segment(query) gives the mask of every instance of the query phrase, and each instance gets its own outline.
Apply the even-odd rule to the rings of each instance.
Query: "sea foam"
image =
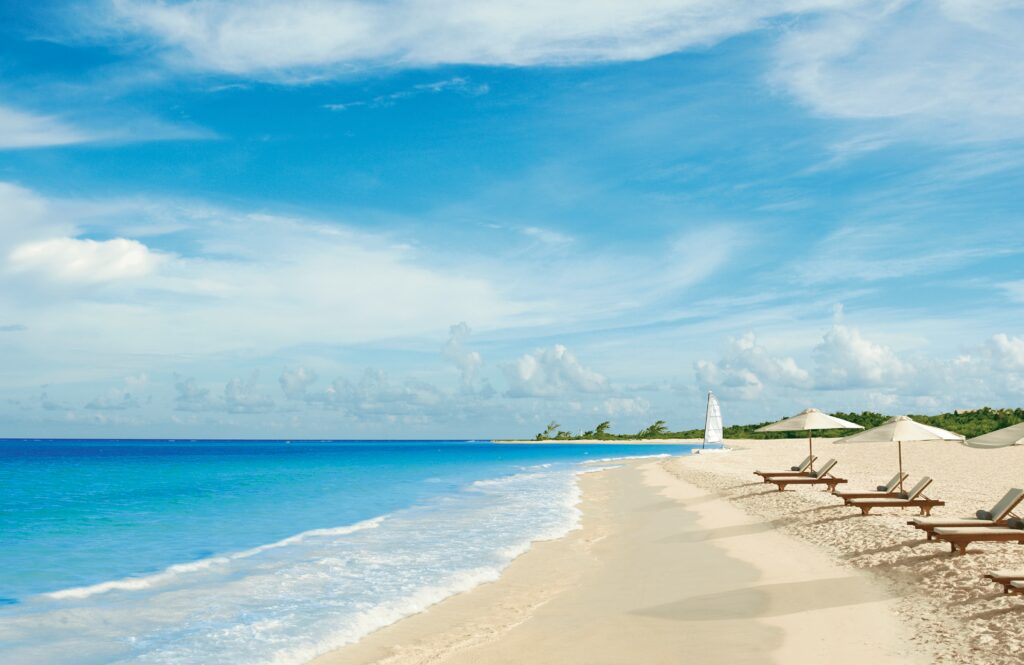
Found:
[[[559,538],[580,525],[578,474],[599,469],[566,464],[531,468],[522,472],[468,483],[461,491],[437,497],[420,505],[354,524],[307,531],[258,547],[170,566],[157,573],[64,589],[33,597],[31,615],[8,618],[0,628],[14,648],[7,657],[25,665],[69,661],[84,665],[121,661],[158,665],[180,665],[211,661],[224,664],[291,665],[306,662],[321,653],[356,641],[367,634],[447,598],[494,579],[535,541]]]

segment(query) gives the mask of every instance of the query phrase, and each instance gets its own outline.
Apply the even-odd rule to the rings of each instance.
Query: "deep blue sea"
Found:
[[[617,457],[685,453],[679,446],[496,445],[488,442],[230,441],[33,441],[0,440],[0,664],[38,663],[299,664],[459,592],[493,579],[534,540],[560,537],[578,525],[576,474]]]

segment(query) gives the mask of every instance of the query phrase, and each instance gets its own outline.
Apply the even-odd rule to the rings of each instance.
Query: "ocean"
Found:
[[[159,664],[300,664],[459,592],[493,579],[533,541],[560,537],[579,525],[577,475],[623,457],[687,453],[687,446],[558,445],[532,446],[460,441],[218,441],[0,440],[0,663],[20,665],[126,663]]]

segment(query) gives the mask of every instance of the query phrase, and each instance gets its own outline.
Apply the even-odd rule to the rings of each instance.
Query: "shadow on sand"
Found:
[[[690,622],[747,619],[781,616],[801,612],[875,602],[888,598],[885,591],[863,577],[852,576],[810,581],[752,586],[725,592],[695,596],[671,603],[635,610],[633,614],[675,621]]]

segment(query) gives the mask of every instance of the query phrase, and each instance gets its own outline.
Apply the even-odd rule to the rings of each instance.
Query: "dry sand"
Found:
[[[806,455],[806,442],[777,440],[729,442],[735,449],[725,454],[668,459],[664,467],[679,479],[729,499],[764,524],[774,524],[781,532],[811,543],[837,561],[872,573],[897,598],[900,617],[913,628],[915,644],[933,650],[934,663],[1018,664],[1024,662],[1024,597],[1002,595],[997,586],[982,579],[984,572],[1001,569],[1024,570],[1024,547],[1014,544],[976,543],[966,556],[950,556],[948,544],[928,542],[905,522],[918,511],[890,509],[863,518],[855,508],[847,508],[827,492],[804,489],[779,493],[774,486],[754,482],[753,469],[787,468]],[[1010,487],[1024,487],[1024,446],[983,451],[951,443],[908,443],[903,446],[905,471],[910,474],[910,485],[925,474],[935,479],[927,495],[947,502],[932,513],[937,516],[971,516],[979,509],[990,509]],[[815,443],[815,453],[823,461],[832,456],[839,461],[834,473],[851,481],[844,487],[870,489],[887,481],[897,470],[896,444],[833,444],[828,439]]]
[[[751,509],[765,486],[749,486],[755,455],[745,451],[630,462],[619,468],[581,477],[583,527],[556,541],[538,543],[507,569],[499,580],[450,599],[314,661],[316,665],[401,664],[557,664],[562,665],[715,663],[861,663],[932,663],[927,640],[916,639],[896,613],[908,604],[897,589],[847,562],[830,546],[824,549],[782,532],[799,533],[789,520],[815,522],[820,501],[817,491],[793,492],[763,498],[767,510],[781,509],[777,525]],[[798,448],[790,442],[757,449],[758,460],[773,466],[790,462]]]

